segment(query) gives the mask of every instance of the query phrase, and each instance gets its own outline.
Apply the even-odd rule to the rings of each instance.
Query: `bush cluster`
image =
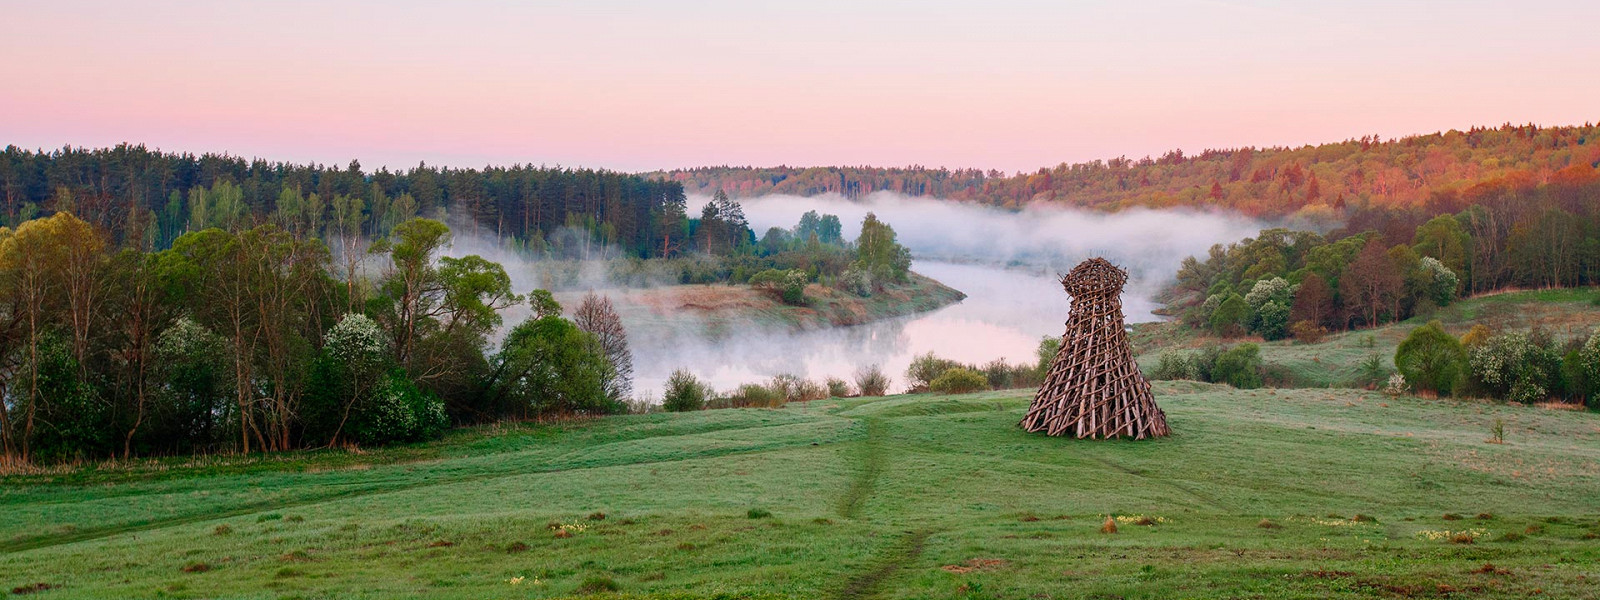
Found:
[[[1561,340],[1542,330],[1492,334],[1480,324],[1459,339],[1446,332],[1437,321],[1412,330],[1396,351],[1395,364],[1409,386],[1416,391],[1446,395],[1486,397],[1521,403],[1541,402],[1553,399],[1584,403],[1600,409],[1600,377],[1600,330],[1588,336]]]
[[[1192,352],[1170,351],[1162,354],[1158,359],[1158,364],[1148,375],[1155,380],[1189,380],[1213,383],[1224,383],[1240,389],[1251,389],[1263,386],[1265,372],[1258,345],[1250,343],[1245,343],[1230,347],[1214,345]]]

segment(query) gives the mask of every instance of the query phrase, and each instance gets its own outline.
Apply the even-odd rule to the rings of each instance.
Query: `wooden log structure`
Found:
[[[1065,332],[1060,347],[1030,408],[1020,424],[1026,431],[1081,438],[1130,437],[1134,439],[1165,436],[1170,434],[1163,411],[1155,404],[1149,383],[1139,370],[1132,353],[1124,323],[1120,295],[1127,278],[1127,273],[1103,258],[1090,258],[1072,269],[1060,282],[1072,299]]]

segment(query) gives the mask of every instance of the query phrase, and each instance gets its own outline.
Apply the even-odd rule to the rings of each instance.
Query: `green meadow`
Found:
[[[1176,435],[1141,442],[1067,440],[1026,434],[1014,427],[1031,396],[1027,391],[828,400],[778,409],[721,410],[463,430],[433,444],[368,451],[316,451],[260,457],[180,458],[97,465],[6,477],[0,484],[0,590],[36,598],[545,598],[578,596],[663,598],[1210,598],[1600,597],[1600,414],[1464,401],[1390,397],[1350,390],[1253,390],[1174,381],[1155,385]],[[1504,444],[1488,443],[1496,421],[1504,425]]]

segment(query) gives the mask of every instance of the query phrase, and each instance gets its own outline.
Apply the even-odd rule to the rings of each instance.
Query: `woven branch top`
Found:
[[[1096,257],[1082,262],[1062,278],[1062,284],[1066,291],[1075,298],[1090,295],[1119,295],[1128,277],[1126,272],[1105,259]]]

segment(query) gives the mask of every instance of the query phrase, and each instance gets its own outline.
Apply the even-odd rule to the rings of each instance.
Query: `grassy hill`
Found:
[[[1411,330],[1432,320],[1439,320],[1450,333],[1459,337],[1476,324],[1482,324],[1496,332],[1541,328],[1560,338],[1586,338],[1600,326],[1600,290],[1583,288],[1507,292],[1480,296],[1459,301],[1432,314],[1376,328],[1335,333],[1314,344],[1306,344],[1293,340],[1263,342],[1260,338],[1224,340],[1176,322],[1134,323],[1131,337],[1142,368],[1148,373],[1155,366],[1163,352],[1191,350],[1213,344],[1231,344],[1247,341],[1259,344],[1263,361],[1270,372],[1276,372],[1281,379],[1278,384],[1299,387],[1347,387],[1357,378],[1360,362],[1375,354],[1385,368],[1392,370],[1395,351]]]
[[[193,598],[546,598],[617,589],[628,597],[937,598],[1209,598],[1596,597],[1600,572],[1600,414],[1444,400],[1393,399],[1351,390],[1236,390],[1182,381],[1155,386],[1177,435],[1145,443],[1076,441],[1025,434],[1014,427],[1031,395],[1028,391],[818,401],[808,406],[627,416],[573,423],[464,430],[434,444],[366,452],[322,451],[271,456],[168,459],[14,476],[0,480],[0,590],[47,583],[39,598],[160,597]],[[1496,419],[1508,424],[1504,445],[1484,443]],[[1115,535],[1099,531],[1109,515],[1119,524]]]

